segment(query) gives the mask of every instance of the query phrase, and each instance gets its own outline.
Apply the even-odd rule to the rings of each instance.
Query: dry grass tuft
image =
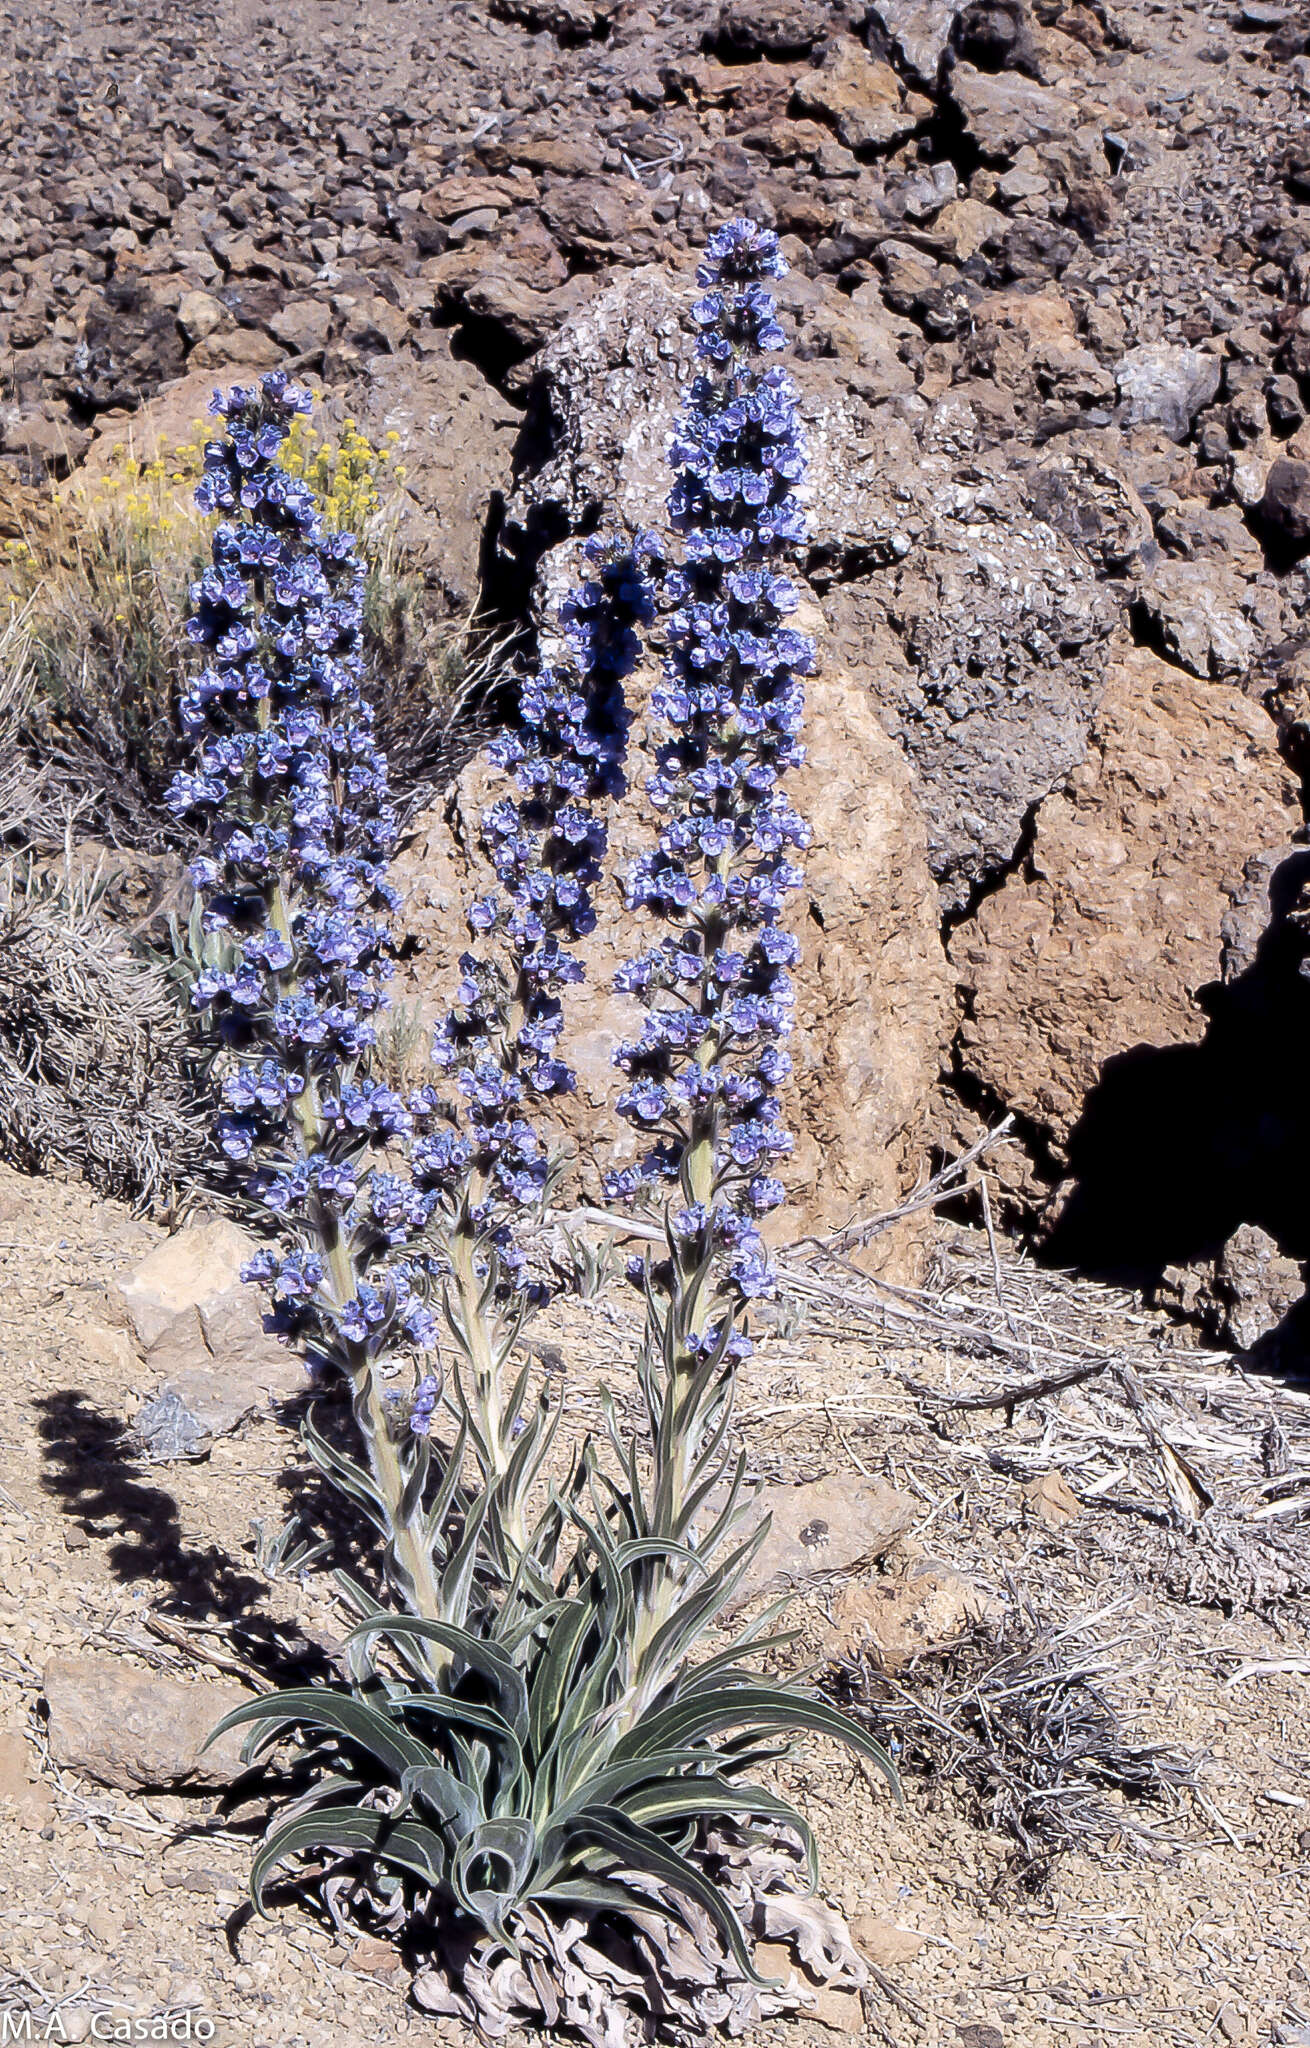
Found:
[[[894,1755],[903,1773],[925,1777],[935,1797],[948,1797],[979,1825],[1005,1834],[1013,1845],[1000,1885],[1043,1889],[1057,1858],[1068,1851],[1126,1847],[1158,1855],[1175,1840],[1145,1817],[1143,1808],[1177,1818],[1185,1795],[1198,1790],[1195,1760],[1162,1744],[1136,1741],[1114,1694],[1127,1675],[1115,1654],[1123,1645],[1098,1638],[1106,1613],[1057,1630],[1026,1601],[1014,1600],[999,1625],[978,1624],[959,1645],[919,1657],[897,1678],[883,1669],[874,1652],[862,1651],[838,1665],[832,1680],[838,1696]]]
[[[65,873],[43,874],[28,861],[12,861],[0,869],[0,1153],[21,1170],[80,1173],[97,1191],[129,1201],[139,1209],[161,1209],[204,1170],[210,1116],[183,1012],[164,974],[140,956],[100,907],[98,878],[74,880]]]
[[[144,462],[120,448],[95,480],[57,487],[0,559],[0,598],[9,598],[11,646],[0,645],[0,776],[39,776],[83,834],[149,854],[183,846],[188,838],[162,803],[170,779],[191,753],[178,730],[177,707],[192,661],[183,630],[192,582],[208,560],[208,525],[190,506],[207,424],[199,421],[192,441]],[[301,423],[288,448],[287,467],[314,487],[329,524],[359,532],[367,564],[365,639],[382,742],[390,757],[397,798],[408,813],[430,801],[501,720],[505,646],[468,622],[434,616],[426,586],[398,553],[390,450],[372,446],[349,419],[332,439]],[[26,681],[5,727],[4,677],[20,666]]]

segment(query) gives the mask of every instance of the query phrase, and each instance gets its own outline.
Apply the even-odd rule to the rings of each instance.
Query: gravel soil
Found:
[[[815,1309],[794,1334],[774,1333],[743,1376],[741,1419],[753,1470],[763,1479],[802,1483],[859,1469],[922,1499],[916,1542],[1002,1599],[1021,1594],[1062,1626],[1084,1619],[1114,1668],[1109,1690],[1137,1740],[1162,1742],[1197,1760],[1199,1791],[1153,1822],[1158,1841],[1144,1856],[1131,1832],[1058,1859],[1033,1891],[1005,1882],[1015,1847],[953,1783],[907,1772],[901,1810],[842,1755],[805,1743],[779,1776],[816,1824],[830,1894],[857,1924],[880,1923],[886,1961],[865,2008],[869,2039],[982,2048],[1310,2041],[1304,1931],[1310,1917],[1310,1785],[1305,1730],[1310,1661],[1300,1596],[1266,1599],[1264,1614],[1178,1597],[1160,1522],[1122,1512],[1139,1470],[1130,1447],[1117,1498],[1097,1489],[1090,1460],[1113,1450],[1114,1423],[1079,1412],[1080,1393],[932,1421],[934,1397],[996,1382],[996,1369],[960,1347],[864,1337],[851,1313],[838,1340]],[[285,1423],[263,1417],[217,1443],[204,1462],[150,1467],[134,1456],[124,1428],[149,1387],[109,1304],[106,1282],[140,1258],[161,1233],[77,1188],[0,1173],[0,1257],[5,1315],[0,1415],[0,1739],[20,1738],[27,1774],[10,1772],[0,1804],[0,1991],[17,2006],[61,2015],[69,2039],[85,2039],[92,2011],[207,2013],[219,2041],[265,2048],[464,2034],[406,2008],[404,1976],[381,1943],[342,1944],[285,1894],[262,1924],[244,1906],[250,1836],[260,1812],[205,1793],[129,1795],[55,1769],[44,1741],[42,1671],[53,1656],[96,1648],[157,1669],[258,1671],[341,1636],[325,1564],[300,1581],[270,1580],[256,1562],[251,1523],[278,1527],[299,1494],[297,1442]],[[1276,1414],[1295,1443],[1305,1397],[1182,1350],[1122,1298],[1079,1290],[1093,1339],[1155,1350],[1145,1385],[1179,1417],[1221,1414],[1230,1457],[1244,1418],[1254,1438]],[[566,1356],[570,1418],[581,1429],[595,1412],[595,1370],[602,1359],[621,1391],[635,1323],[618,1294],[557,1305],[533,1336]],[[798,1656],[821,1665],[843,1649],[839,1582],[802,1589]],[[1083,1510],[1054,1530],[1029,1515],[1021,1476],[1062,1459]],[[1035,1303],[1067,1319],[1071,1301],[1006,1261],[1002,1292],[1021,1326]],[[772,2040],[828,2042],[833,2030],[811,2016],[762,2030]],[[957,1231],[956,1266],[965,1273],[979,1248]],[[1220,1390],[1189,1406],[1188,1384]]]

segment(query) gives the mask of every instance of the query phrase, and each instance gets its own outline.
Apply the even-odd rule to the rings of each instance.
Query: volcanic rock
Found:
[[[1207,1026],[1197,993],[1220,975],[1222,926],[1229,898],[1253,849],[1283,846],[1297,814],[1294,788],[1264,713],[1231,685],[1201,682],[1139,649],[1117,663],[1090,727],[1088,757],[1037,810],[1031,846],[1018,871],[956,932],[949,949],[968,1002],[959,1045],[964,1071],[993,1098],[1012,1105],[1039,1130],[1058,1159],[1106,1062],[1136,1046],[1197,1042]]]
[[[1210,352],[1164,344],[1147,344],[1129,351],[1116,368],[1116,380],[1120,396],[1125,404],[1124,425],[1158,424],[1176,442],[1186,438],[1195,415],[1214,398],[1219,389],[1221,370],[1219,358]]]
[[[102,1784],[130,1791],[167,1787],[224,1788],[245,1770],[240,1753],[244,1730],[225,1733],[208,1748],[203,1747],[221,1717],[252,1697],[245,1688],[231,1681],[208,1679],[186,1682],[164,1674],[132,1668],[118,1655],[86,1654],[59,1658],[46,1667],[43,1677],[51,1755],[57,1764]]]

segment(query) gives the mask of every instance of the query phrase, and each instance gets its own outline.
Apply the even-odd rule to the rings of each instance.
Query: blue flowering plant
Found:
[[[650,1310],[641,1378],[656,1455],[648,1501],[632,1486],[634,1529],[695,1550],[646,1561],[632,1654],[635,1707],[659,1691],[687,1648],[669,1616],[719,1604],[748,1563],[751,1545],[739,1546],[741,1473],[728,1474],[734,1367],[751,1349],[742,1325],[751,1302],[774,1291],[773,1274],[758,1224],[785,1199],[775,1167],[792,1149],[777,1097],[792,1068],[784,1043],[792,1027],[797,943],[779,916],[803,878],[798,863],[809,833],[785,794],[785,775],[802,761],[803,680],[813,661],[813,642],[789,623],[799,600],[785,565],[807,529],[798,490],[806,468],[792,381],[767,360],[785,341],[766,282],[786,271],[775,237],[745,220],[729,224],[710,241],[692,314],[703,371],[692,383],[669,450],[676,475],[668,506],[684,559],[665,578],[668,654],[651,706],[659,735],[646,791],[662,829],[626,877],[626,905],[653,928],[653,943],[619,971],[615,986],[645,1006],[644,1029],[615,1053],[628,1082],[616,1107],[650,1143],[640,1164],[614,1176],[611,1192],[619,1198],[666,1190],[667,1257],[642,1269]],[[706,1505],[727,1493],[706,1534]]]
[[[276,1811],[252,1872],[257,1901],[274,1869],[313,1853],[329,1912],[400,1936],[419,1959],[415,1999],[498,2035],[512,2021],[566,2026],[605,2046],[657,2028],[744,2024],[795,2002],[754,1967],[752,1937],[783,1933],[832,1970],[860,1968],[833,1915],[813,1901],[813,1843],[803,1818],[753,1776],[802,1727],[842,1739],[891,1776],[879,1748],[808,1688],[761,1674],[775,1615],[724,1635],[719,1620],[762,1541],[732,1430],[733,1390],[751,1306],[773,1286],[760,1223],[779,1206],[795,942],[782,921],[807,835],[784,790],[796,764],[811,643],[792,624],[804,454],[769,281],[784,269],[776,237],[738,221],[710,241],[691,315],[700,362],[672,440],[671,543],[594,537],[558,621],[559,658],[521,675],[518,718],[489,753],[503,786],[481,821],[493,887],[475,900],[430,1084],[403,1094],[379,1079],[376,1048],[393,953],[395,819],[359,673],[359,558],[277,461],[302,395],[277,374],[217,402],[225,429],[207,449],[200,501],[217,519],[189,630],[205,656],[183,710],[197,762],[174,786],[174,808],[209,828],[192,870],[207,958],[193,995],[222,1051],[220,1141],[269,1217],[271,1240],[251,1261],[276,1326],[304,1346],[316,1379],[347,1389],[351,1435],[311,1419],[309,1452],[374,1525],[386,1563],[380,1580],[343,1585],[355,1613],[348,1682],[261,1695],[226,1720],[247,1727],[252,1762],[294,1734],[309,1787]],[[617,981],[646,1011],[640,1035],[619,1047],[619,1110],[645,1137],[644,1155],[611,1191],[660,1210],[664,1247],[635,1271],[648,1306],[638,1374],[645,1426],[634,1436],[608,1402],[600,1434],[565,1449],[557,1394],[534,1393],[520,1338],[541,1292],[531,1243],[553,1184],[547,1118],[574,1081],[564,1055],[567,1002],[605,878],[608,812],[626,794],[624,682],[663,616],[664,672],[650,704],[652,842],[625,879],[637,950]]]
[[[482,817],[482,846],[496,885],[468,907],[470,949],[461,956],[457,1000],[433,1040],[433,1060],[458,1091],[463,1130],[440,1141],[448,1279],[444,1293],[446,1317],[461,1369],[453,1376],[456,1403],[488,1504],[486,1536],[506,1585],[523,1569],[543,1583],[532,1539],[531,1502],[559,1416],[547,1399],[527,1410],[528,1373],[511,1361],[526,1318],[545,1291],[528,1273],[523,1226],[539,1215],[553,1180],[540,1118],[550,1101],[573,1091],[576,1077],[560,1054],[564,990],[584,978],[576,946],[596,925],[593,898],[607,848],[606,804],[622,791],[628,721],[622,683],[639,654],[638,628],[652,615],[650,569],[661,560],[655,537],[640,534],[634,544],[599,535],[583,545],[585,577],[560,606],[564,659],[522,679],[517,724],[490,745],[487,758],[509,786]]]

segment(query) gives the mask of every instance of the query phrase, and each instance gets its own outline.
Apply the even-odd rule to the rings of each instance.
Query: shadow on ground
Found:
[[[123,1419],[100,1408],[79,1389],[65,1389],[41,1398],[36,1404],[43,1450],[42,1489],[57,1499],[72,1524],[104,1544],[109,1571],[123,1584],[153,1581],[168,1588],[161,1608],[183,1620],[218,1620],[230,1625],[232,1642],[257,1670],[277,1682],[331,1673],[325,1653],[266,1610],[267,1580],[255,1575],[215,1543],[199,1546],[187,1542],[173,1494],[152,1478]]]

